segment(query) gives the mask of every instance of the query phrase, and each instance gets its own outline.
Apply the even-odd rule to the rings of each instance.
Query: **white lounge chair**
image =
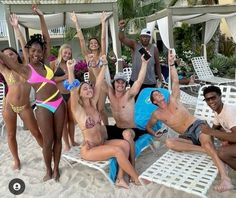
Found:
[[[226,84],[236,82],[235,79],[231,79],[218,77],[214,76],[213,72],[211,70],[207,61],[204,57],[200,56],[202,57],[195,57],[191,59],[194,69],[197,75],[199,80],[203,82],[206,82],[219,85],[220,84]]]
[[[1,132],[1,136],[3,136],[4,129],[5,125],[5,123],[3,119],[2,113],[3,109],[3,105],[5,94],[5,87],[4,83],[0,82],[0,120]]]
[[[206,197],[207,191],[216,177],[218,170],[213,164],[213,162],[210,157],[203,153],[189,152],[178,152],[169,150],[161,157],[139,176],[140,180],[145,179],[155,183],[162,184],[169,187],[173,187],[173,188],[197,195],[201,197]],[[210,125],[213,120],[213,112],[203,99],[203,89],[208,86],[206,85],[199,90],[199,93],[196,108],[194,115],[196,118],[207,120]],[[224,103],[235,104],[236,106],[236,87],[230,86],[225,86],[221,85],[220,87],[222,92],[222,99]]]

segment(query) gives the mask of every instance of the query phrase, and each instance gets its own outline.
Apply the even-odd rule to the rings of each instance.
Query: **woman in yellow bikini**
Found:
[[[134,168],[131,164],[129,160],[129,154],[130,146],[128,142],[124,140],[107,140],[107,134],[105,126],[101,124],[101,119],[100,114],[97,108],[97,104],[102,83],[104,79],[104,73],[107,68],[107,62],[105,54],[101,60],[103,65],[99,74],[96,81],[95,87],[93,88],[87,82],[83,82],[79,85],[78,81],[74,79],[74,70],[75,60],[71,60],[67,61],[68,72],[69,76],[69,85],[66,87],[71,90],[71,107],[74,117],[78,124],[83,136],[83,143],[81,149],[81,157],[86,160],[96,161],[99,160],[106,160],[112,157],[116,157],[119,167],[116,181],[116,185],[121,187],[128,188],[128,185],[124,179],[124,171],[134,180],[135,184],[139,185],[138,174]]]
[[[101,16],[101,22],[102,26],[101,33],[101,45],[97,38],[93,37],[89,39],[88,44],[88,49],[86,46],[84,37],[79,24],[78,19],[74,11],[71,15],[71,19],[75,25],[80,44],[82,54],[86,60],[88,66],[89,74],[89,79],[92,84],[95,84],[96,79],[101,69],[100,66],[102,65],[101,62],[101,58],[100,60],[101,55],[106,54],[106,26],[105,22],[107,17],[105,13],[103,12]],[[108,118],[105,111],[105,103],[107,95],[103,90],[101,90],[98,103],[98,109],[101,115],[104,125],[108,125]],[[92,59],[94,61],[89,61]]]
[[[62,143],[61,141],[63,125],[64,125],[65,111],[65,105],[62,97],[58,90],[55,82],[53,78],[53,72],[51,68],[44,64],[47,63],[48,57],[50,53],[50,39],[44,17],[42,12],[34,5],[32,6],[33,12],[39,16],[42,34],[37,34],[33,35],[26,45],[27,50],[29,59],[29,64],[21,64],[15,63],[9,58],[7,56],[0,52],[0,58],[7,67],[13,70],[30,83],[34,89],[36,94],[36,107],[37,105],[36,114],[37,122],[43,137],[43,155],[46,167],[46,173],[43,179],[45,181],[54,178],[57,182],[60,176],[59,169],[59,165],[61,153]],[[54,166],[52,170],[52,158],[54,162]]]
[[[31,86],[26,82],[26,80],[21,77],[14,71],[0,64],[0,68],[1,72],[6,80],[9,90],[6,96],[4,105],[3,114],[4,121],[6,125],[8,145],[13,157],[14,162],[13,169],[19,169],[21,168],[16,137],[16,133],[17,113],[24,122],[26,126],[30,131],[35,138],[39,145],[42,147],[43,143],[42,136],[38,128],[36,120],[29,102],[29,95]],[[22,47],[24,49],[25,41],[19,29],[18,25],[18,21],[16,15],[12,14],[10,18],[10,22],[13,27]],[[12,59],[16,63],[23,63],[19,55],[15,49],[9,47],[2,50],[1,51],[6,55]],[[23,49],[23,54],[25,54]]]

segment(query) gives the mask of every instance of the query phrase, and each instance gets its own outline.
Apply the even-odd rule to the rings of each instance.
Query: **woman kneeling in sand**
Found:
[[[71,107],[73,115],[79,126],[82,132],[84,140],[81,150],[81,157],[86,160],[96,161],[101,160],[107,160],[108,158],[115,157],[117,160],[119,167],[117,178],[115,184],[128,189],[128,185],[123,178],[124,174],[124,170],[132,178],[135,184],[139,185],[138,174],[134,168],[128,160],[129,156],[129,152],[130,146],[128,142],[124,140],[106,140],[107,136],[105,127],[101,125],[101,118],[96,106],[98,101],[101,85],[103,83],[104,75],[107,65],[106,55],[102,55],[102,62],[103,66],[97,78],[94,89],[87,83],[83,82],[79,85],[78,81],[74,79],[74,70],[75,60],[71,60],[67,61],[68,72],[69,76],[69,82],[64,83],[67,88],[71,90]]]

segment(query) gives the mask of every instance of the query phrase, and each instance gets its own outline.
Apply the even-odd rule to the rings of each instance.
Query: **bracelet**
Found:
[[[64,88],[70,91],[72,89],[79,86],[80,82],[78,79],[74,79],[72,83],[71,84],[67,81],[69,80],[64,80],[63,83]]]

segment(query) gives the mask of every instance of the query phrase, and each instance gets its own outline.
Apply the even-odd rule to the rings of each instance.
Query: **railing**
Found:
[[[3,38],[8,36],[7,31],[7,25],[6,20],[0,20],[0,38]],[[52,36],[59,35],[57,36],[64,35],[65,29],[64,27],[59,27],[57,28],[51,29],[49,30],[49,34]]]
[[[8,33],[7,35],[7,25],[6,20],[0,20],[0,38],[3,37],[7,37]]]

